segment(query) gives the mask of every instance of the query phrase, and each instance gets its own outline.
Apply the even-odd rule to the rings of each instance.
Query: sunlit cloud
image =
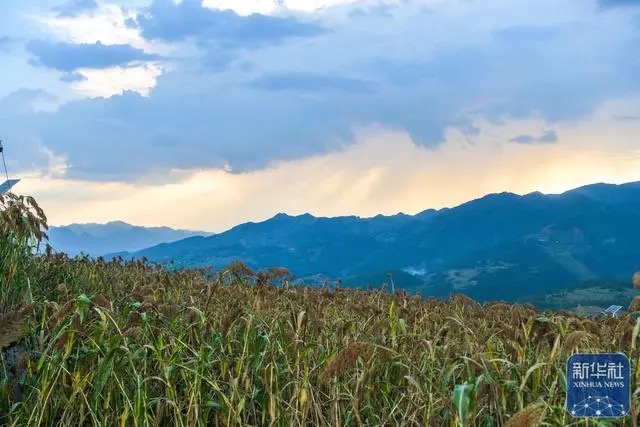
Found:
[[[48,168],[44,172],[43,177],[48,178],[64,178],[68,167],[68,163],[66,157],[62,155],[56,153],[46,147],[42,147],[43,153],[47,156],[48,160]]]
[[[63,46],[68,43],[67,52],[74,46],[103,46],[105,50],[111,47],[122,49],[129,47],[149,56],[160,56],[170,54],[174,51],[175,47],[165,43],[149,41],[142,37],[139,29],[129,23],[139,12],[134,8],[127,9],[119,5],[100,2],[97,7],[79,15],[59,14],[51,13],[31,17],[42,25],[43,32],[58,42],[50,46]],[[108,97],[128,91],[135,91],[146,97],[155,85],[157,77],[170,67],[162,61],[154,60],[152,61],[136,61],[126,65],[120,65],[104,68],[79,68],[72,74],[79,77],[70,81],[72,89],[88,97]],[[69,78],[69,73],[62,76],[63,81]],[[59,58],[57,63],[63,63],[65,59]]]
[[[640,30],[628,7],[598,7],[620,1],[488,0],[482,2],[433,0],[245,0],[201,0],[79,1],[49,3],[29,11],[32,26],[10,30],[9,70],[21,78],[7,79],[0,102],[0,124],[10,148],[10,169],[24,179],[16,189],[40,199],[54,224],[121,219],[131,222],[219,231],[244,221],[264,219],[278,212],[368,216],[451,206],[491,192],[557,192],[596,181],[618,182],[638,180],[640,116],[640,61],[636,54]],[[22,25],[22,10],[5,1],[0,8]],[[27,49],[16,49],[18,38]]]
[[[127,67],[118,66],[105,69],[79,69],[77,72],[85,78],[77,81],[72,84],[73,89],[81,93],[90,98],[102,97],[106,98],[124,93],[126,91],[133,91],[145,96],[149,96],[151,90],[156,84],[157,78],[161,75],[163,71],[161,67],[153,63],[148,63],[135,66]]]
[[[35,177],[25,180],[17,190],[35,195],[49,213],[53,224],[94,221],[102,222],[118,218],[135,223],[221,231],[241,222],[265,219],[279,212],[294,214],[310,213],[321,216],[394,214],[400,211],[413,214],[428,208],[450,207],[489,193],[507,191],[523,194],[534,191],[557,193],[579,186],[595,182],[619,183],[640,180],[640,148],[632,142],[640,130],[640,122],[620,122],[611,118],[625,103],[605,105],[590,121],[556,126],[557,143],[513,144],[508,141],[517,132],[540,134],[550,125],[534,116],[497,125],[478,119],[474,124],[480,129],[477,135],[470,137],[453,128],[447,131],[446,142],[436,148],[425,148],[415,144],[406,132],[375,126],[357,129],[357,141],[331,153],[300,160],[277,162],[262,170],[238,174],[223,170],[176,171],[160,184],[97,183]]]
[[[51,13],[32,17],[42,25],[43,31],[51,34],[58,40],[81,44],[101,42],[107,45],[127,44],[151,53],[161,53],[155,51],[154,46],[141,37],[138,29],[127,26],[127,20],[135,16],[135,10],[127,11],[118,5],[104,3],[96,10],[89,14],[77,16],[61,16]]]
[[[241,1],[233,0],[203,0],[203,6],[223,10],[232,10],[240,15],[246,16],[254,13],[267,14],[289,10],[309,13],[328,8],[341,5],[360,3],[364,4],[368,3],[372,4],[373,2],[369,0],[245,0]],[[394,3],[398,1],[386,1],[389,3]],[[377,0],[376,3],[381,3]]]

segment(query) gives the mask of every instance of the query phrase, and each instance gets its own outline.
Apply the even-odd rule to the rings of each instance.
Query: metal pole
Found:
[[[5,171],[5,173],[7,181],[9,181],[8,171],[6,165],[5,157],[4,156],[4,152],[2,144],[2,140],[0,140],[0,152],[2,155],[3,163]]]

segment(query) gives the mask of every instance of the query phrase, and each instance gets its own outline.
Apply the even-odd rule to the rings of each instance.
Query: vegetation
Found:
[[[38,249],[40,241],[47,237],[43,230],[47,228],[46,217],[44,213],[32,197],[16,196],[12,194],[0,195],[0,270],[3,274],[1,278],[0,312],[5,313],[12,307],[26,299],[31,299],[23,293],[29,289],[29,278],[26,273],[25,264],[29,261],[34,249]]]
[[[47,220],[31,199],[11,199],[20,206],[2,217],[2,283],[0,403],[1,423],[12,425],[176,425],[377,425],[490,426],[579,425],[564,409],[566,358],[576,351],[620,351],[632,356],[633,391],[639,386],[637,338],[640,326],[631,316],[596,320],[567,313],[538,313],[532,306],[495,303],[480,305],[464,295],[453,295],[447,300],[425,299],[399,291],[291,287],[287,270],[277,269],[255,273],[239,262],[217,272],[202,270],[169,271],[143,260],[129,262],[96,260],[49,253],[30,255]],[[632,416],[614,425],[637,425],[640,401],[634,392]]]
[[[615,280],[595,280],[591,281],[587,281],[553,292],[542,295],[531,297],[528,301],[538,309],[551,310],[557,310],[564,309],[574,311],[583,310],[587,312],[599,313],[611,305],[620,305],[624,307],[628,307],[637,295],[637,291],[627,283]]]
[[[279,264],[286,266],[305,284],[320,285],[325,278],[342,279],[345,286],[371,284],[378,287],[391,271],[396,287],[446,299],[450,293],[463,293],[482,303],[500,298],[516,304],[587,281],[620,281],[629,287],[629,279],[639,266],[637,256],[640,239],[640,186],[635,183],[619,185],[590,185],[558,195],[531,194],[520,196],[508,193],[488,195],[453,208],[425,212],[413,216],[402,214],[369,218],[350,217],[318,218],[308,214],[296,216],[280,214],[263,222],[241,224],[227,231],[205,238],[191,239],[148,248],[132,255],[160,262],[174,261],[178,265],[186,267],[214,266],[218,270],[234,260],[244,260],[253,270]],[[628,304],[616,299],[617,304]]]

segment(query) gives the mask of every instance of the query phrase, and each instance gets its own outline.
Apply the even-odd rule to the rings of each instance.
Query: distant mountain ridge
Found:
[[[115,252],[128,251],[136,251],[165,242],[172,242],[199,235],[208,236],[212,234],[200,231],[182,230],[165,227],[146,227],[132,225],[122,221],[112,221],[104,224],[93,223],[51,227],[49,231],[49,242],[56,251],[63,252],[73,256],[84,253],[94,256],[100,256]]]
[[[582,187],[559,194],[547,195],[535,192],[520,196],[512,193],[491,194],[450,209],[428,210],[416,215],[403,214],[365,218],[353,216],[320,218],[307,214],[295,216],[279,214],[263,222],[241,224],[223,233],[207,237],[195,237],[171,243],[166,243],[124,255],[128,257],[144,257],[160,262],[174,261],[177,266],[211,266],[219,268],[239,259],[254,268],[281,266],[289,268],[294,275],[309,283],[340,278],[348,285],[378,285],[389,280],[386,273],[391,273],[395,285],[428,295],[443,296],[451,292],[463,292],[479,300],[494,299],[519,300],[585,282],[610,281],[627,281],[640,266],[640,182],[619,185],[597,184]]]

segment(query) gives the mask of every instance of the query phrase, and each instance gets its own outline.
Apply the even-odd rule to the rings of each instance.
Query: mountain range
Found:
[[[146,227],[133,225],[120,221],[114,221],[104,224],[73,224],[65,226],[51,227],[48,232],[50,245],[57,251],[66,253],[73,256],[83,253],[93,256],[100,256],[116,252],[125,251],[132,252],[163,243],[176,241],[196,235],[208,235],[212,233],[184,230],[178,230],[167,227]]]
[[[322,218],[307,214],[296,216],[281,214],[263,222],[241,224],[223,233],[209,236],[196,236],[135,251],[117,254],[124,258],[143,257],[159,262],[173,261],[177,267],[211,266],[219,269],[239,259],[252,268],[285,267],[306,284],[315,284],[339,279],[347,286],[377,286],[387,282],[396,287],[419,292],[424,295],[445,296],[452,292],[461,292],[480,300],[525,301],[581,285],[596,287],[601,283],[618,288],[627,287],[632,274],[640,268],[640,182],[619,185],[594,184],[559,194],[532,193],[523,195],[509,193],[491,194],[453,208],[425,211],[415,215],[402,214],[364,218],[353,216]]]

